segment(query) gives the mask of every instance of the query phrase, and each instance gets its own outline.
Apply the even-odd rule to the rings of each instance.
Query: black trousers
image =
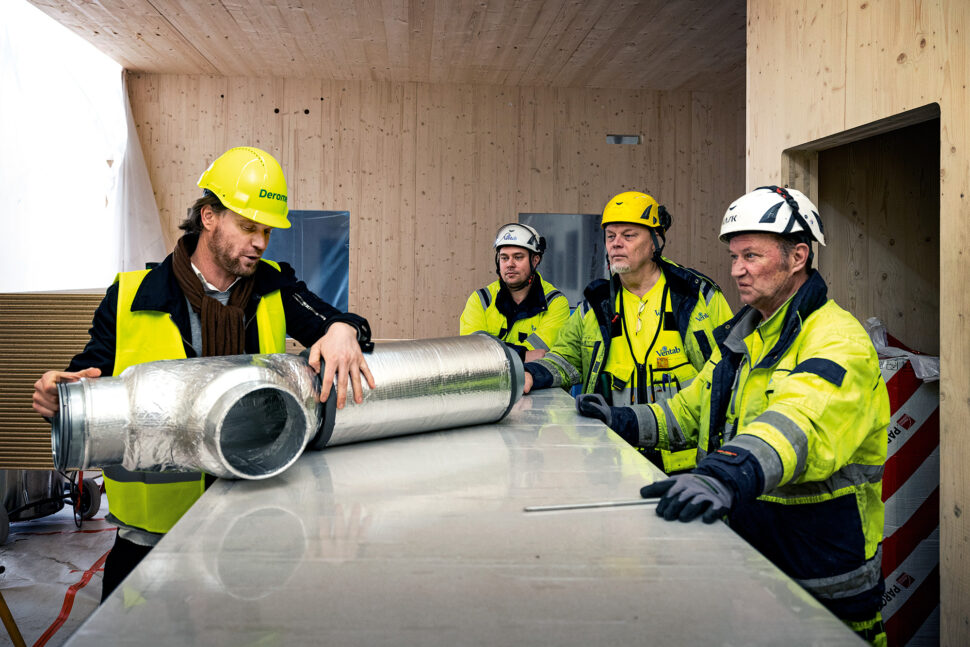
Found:
[[[102,603],[150,551],[153,547],[136,544],[117,535],[114,544],[105,562],[104,569],[101,599]]]

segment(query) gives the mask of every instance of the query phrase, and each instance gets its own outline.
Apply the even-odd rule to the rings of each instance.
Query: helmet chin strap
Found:
[[[652,259],[656,264],[661,258],[662,252],[665,245],[665,237],[662,232],[658,237],[655,227],[650,227],[649,230],[654,246],[654,253]]]

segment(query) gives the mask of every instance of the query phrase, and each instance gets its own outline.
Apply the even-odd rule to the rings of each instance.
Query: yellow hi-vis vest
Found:
[[[115,466],[104,469],[104,484],[112,516],[123,525],[155,533],[166,533],[204,492],[204,476],[199,472],[137,472]],[[139,286],[149,270],[120,273],[115,280],[119,285],[114,375],[119,375],[130,366],[151,361],[186,358],[181,333],[168,313],[156,311],[132,311],[131,307]],[[260,353],[285,353],[285,315],[279,290],[262,296],[256,312]],[[277,263],[265,260],[269,264],[278,269]]]

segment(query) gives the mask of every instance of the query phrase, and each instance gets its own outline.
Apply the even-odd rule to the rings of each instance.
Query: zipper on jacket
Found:
[[[311,306],[298,294],[294,293],[292,296],[296,302],[302,306],[313,315],[320,319],[321,321],[326,322],[327,318],[317,311]]]

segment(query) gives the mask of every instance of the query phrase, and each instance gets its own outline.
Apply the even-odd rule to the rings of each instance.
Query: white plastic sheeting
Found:
[[[0,28],[0,210],[5,234],[0,240],[0,292],[105,288],[119,270],[143,268],[146,261],[160,261],[166,253],[157,210],[123,86],[121,68],[95,48],[23,0],[3,0]]]

